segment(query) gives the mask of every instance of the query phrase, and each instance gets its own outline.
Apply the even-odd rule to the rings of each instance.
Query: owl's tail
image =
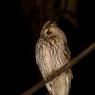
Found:
[[[70,73],[64,73],[58,77],[54,79],[50,82],[46,84],[46,86],[48,90],[51,95],[69,95],[71,84],[71,77],[70,79],[71,75]]]

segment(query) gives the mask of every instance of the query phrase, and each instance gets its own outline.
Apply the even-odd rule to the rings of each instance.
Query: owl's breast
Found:
[[[54,41],[55,40],[51,41],[45,41],[41,40],[40,43],[37,44],[36,51],[36,60],[40,70],[43,76],[50,75],[52,72],[57,70],[63,66],[64,66],[65,62],[66,64],[68,60],[66,58],[64,54],[65,50],[65,48],[62,42]]]

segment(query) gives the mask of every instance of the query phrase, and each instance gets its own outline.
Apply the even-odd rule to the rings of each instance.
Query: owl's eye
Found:
[[[51,32],[49,31],[47,31],[47,34],[51,34]]]

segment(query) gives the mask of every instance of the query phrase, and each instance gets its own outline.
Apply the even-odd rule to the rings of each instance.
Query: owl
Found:
[[[38,66],[42,76],[45,81],[48,77],[50,75],[59,69],[66,64],[70,64],[69,63],[71,59],[70,56],[70,52],[67,42],[66,36],[64,32],[59,28],[56,22],[51,21],[47,21],[43,26],[43,27],[40,33],[40,37],[37,42],[36,47],[35,53],[37,66]],[[55,78],[51,81],[46,84],[46,87],[50,94],[53,95],[69,95],[71,84],[71,80],[73,77],[72,71],[71,68],[69,69],[64,72],[59,76]]]

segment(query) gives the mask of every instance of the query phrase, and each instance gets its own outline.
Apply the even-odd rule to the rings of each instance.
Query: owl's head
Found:
[[[58,27],[56,22],[48,21],[43,25],[43,27],[40,34],[41,37],[46,38],[57,37],[55,36],[60,37],[61,36],[62,38],[63,33],[61,29]]]

